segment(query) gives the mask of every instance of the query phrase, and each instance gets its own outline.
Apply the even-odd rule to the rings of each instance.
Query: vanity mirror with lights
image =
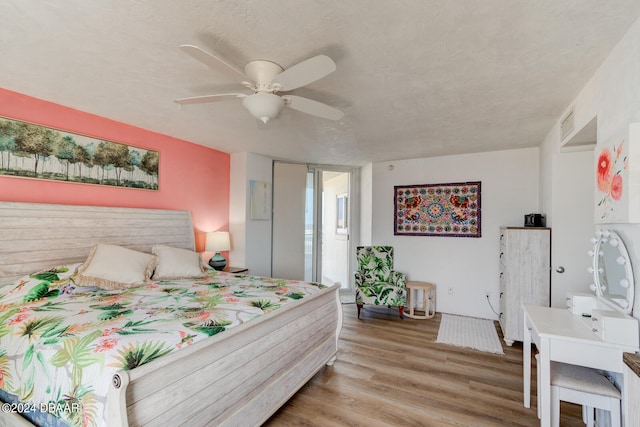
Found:
[[[639,336],[637,319],[631,316],[633,306],[635,287],[633,272],[629,255],[623,240],[615,231],[601,228],[591,240],[593,247],[588,253],[592,258],[592,265],[587,269],[594,279],[589,288],[596,294],[569,292],[567,299],[567,305],[573,314],[583,317],[585,321],[589,321],[593,331],[604,341],[624,345],[638,346]]]
[[[589,252],[593,259],[593,264],[588,271],[593,274],[594,281],[591,285],[591,290],[595,291],[597,295],[613,303],[627,314],[631,314],[634,298],[634,280],[632,267],[626,247],[619,235],[614,231],[603,229],[598,231],[596,237],[592,238],[593,250]]]

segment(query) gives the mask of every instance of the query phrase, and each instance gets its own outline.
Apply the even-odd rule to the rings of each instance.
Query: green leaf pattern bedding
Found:
[[[130,370],[164,355],[216,334],[321,291],[325,286],[320,284],[224,273],[210,270],[206,278],[152,282],[145,286],[115,291],[75,285],[74,279],[79,263],[24,277],[15,284],[0,289],[0,389],[43,408],[68,424],[76,426],[106,426],[104,415],[105,400],[111,377],[118,369]]]

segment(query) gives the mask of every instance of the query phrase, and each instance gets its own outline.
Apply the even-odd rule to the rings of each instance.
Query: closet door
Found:
[[[305,214],[307,165],[274,162],[273,172],[273,218],[272,249],[272,277],[299,280],[305,280]]]

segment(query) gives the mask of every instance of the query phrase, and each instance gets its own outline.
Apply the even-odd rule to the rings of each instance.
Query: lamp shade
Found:
[[[217,252],[226,251],[230,250],[230,239],[229,232],[218,231],[216,232],[210,232],[206,234],[205,251]]]
[[[245,97],[242,102],[243,106],[249,111],[251,115],[265,123],[278,116],[285,104],[284,100],[279,96],[271,93],[259,92],[252,95]]]
[[[210,232],[206,234],[205,251],[216,252],[209,261],[209,265],[216,270],[223,270],[226,266],[226,259],[219,253],[222,251],[226,251],[230,250],[230,237],[228,232],[219,231],[215,232]]]

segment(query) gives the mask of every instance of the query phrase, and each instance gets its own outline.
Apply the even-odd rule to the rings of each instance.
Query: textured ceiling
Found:
[[[367,162],[538,146],[549,130],[640,14],[640,0],[486,0],[479,2],[456,0],[378,0],[258,0],[236,1],[212,0],[3,0],[0,4],[0,87],[231,153],[247,151],[287,160],[329,164],[361,165]],[[178,49],[180,44],[193,44],[223,57],[241,69],[248,60],[269,59],[286,68],[317,54],[327,54],[338,64],[336,73],[292,93],[333,105],[346,113],[342,120],[333,122],[286,108],[277,119],[264,126],[249,115],[238,100],[178,107],[174,99],[243,89],[237,83],[203,65]]]

